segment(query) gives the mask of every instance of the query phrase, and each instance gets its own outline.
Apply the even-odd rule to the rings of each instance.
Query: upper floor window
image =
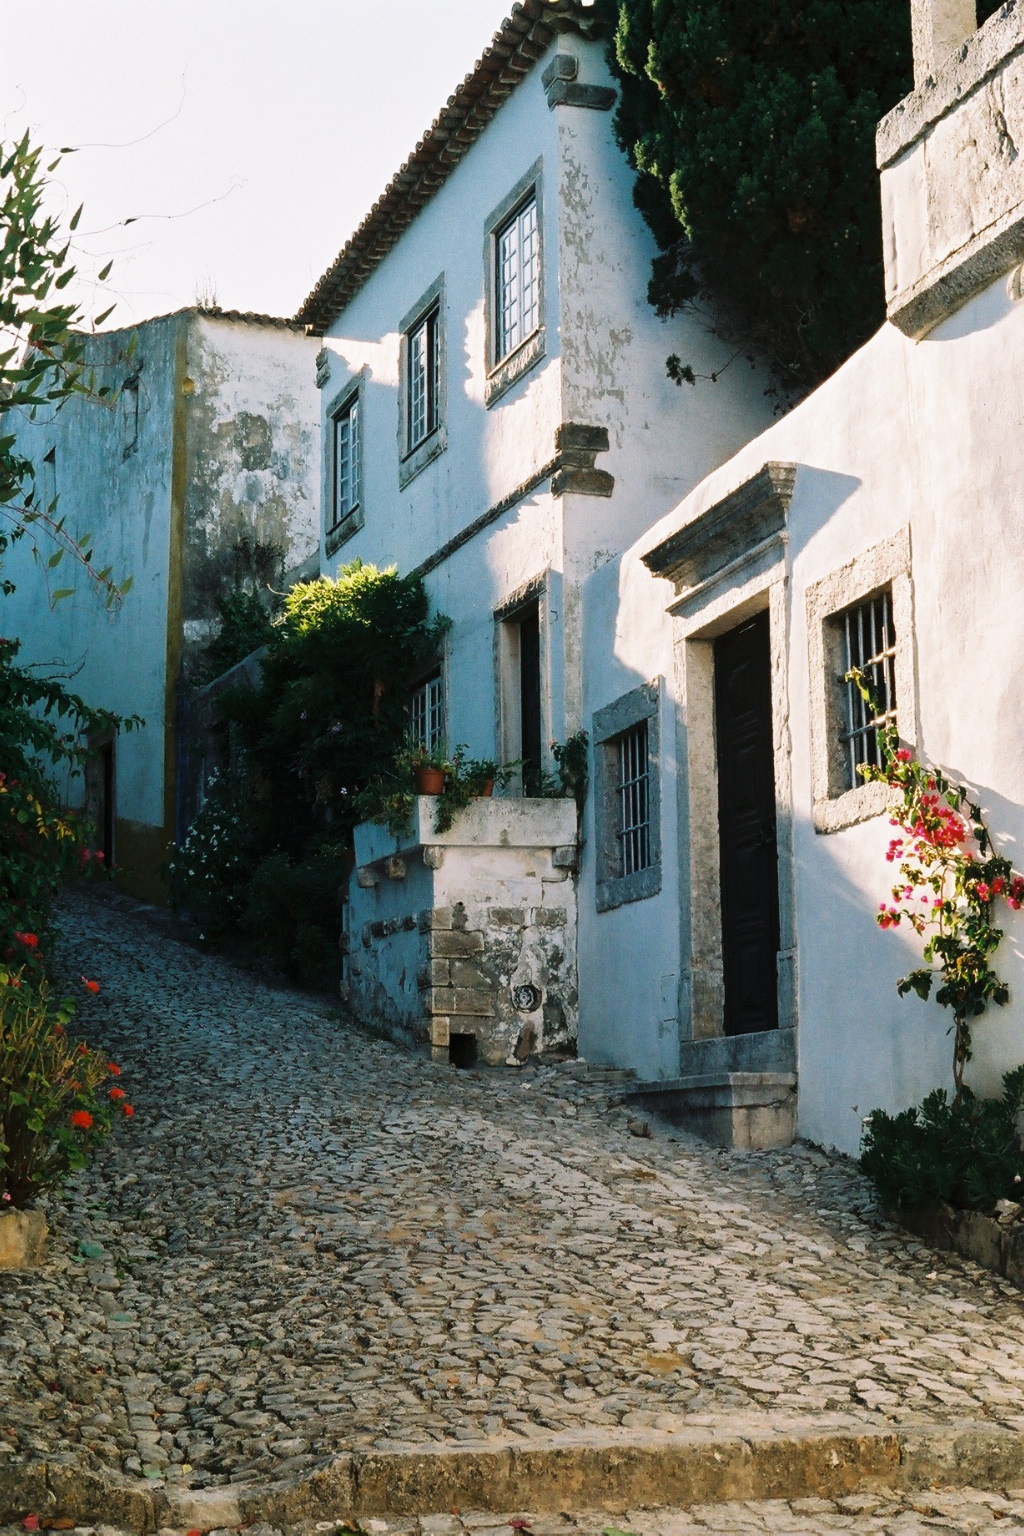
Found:
[[[878,731],[896,720],[896,695],[895,672],[896,638],[893,620],[891,587],[837,616],[833,621],[841,630],[844,667],[840,684],[844,692],[843,718],[839,734],[843,746],[846,788],[854,789],[865,781],[858,771],[858,764],[880,765]],[[852,680],[846,681],[846,675],[852,668],[861,671],[872,693],[877,709],[870,707]]]
[[[356,391],[331,418],[333,473],[330,532],[351,516],[359,509],[361,488],[360,433],[360,398]]]
[[[417,324],[407,338],[408,355],[407,451],[413,451],[437,430],[439,420],[438,409],[439,362],[438,331],[439,309],[436,304]]]
[[[443,745],[445,736],[444,702],[441,672],[438,671],[415,688],[412,695],[410,709],[410,733],[414,741],[431,751]]]
[[[399,356],[399,485],[402,490],[445,449],[447,442],[445,419],[445,364],[444,347],[445,281],[441,273],[400,322],[401,345]]]
[[[495,244],[496,261],[495,284],[496,310],[495,363],[499,363],[536,331],[540,322],[540,242],[537,199],[534,191],[497,232]]]

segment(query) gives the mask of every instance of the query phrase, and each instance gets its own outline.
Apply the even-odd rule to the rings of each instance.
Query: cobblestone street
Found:
[[[653,1123],[649,1140],[629,1131],[633,1111],[613,1106],[617,1083],[578,1065],[459,1073],[354,1031],[327,1001],[276,989],[187,946],[118,902],[76,897],[66,910],[61,965],[99,979],[102,993],[81,1006],[80,1031],[112,1052],[137,1113],[49,1206],[52,1258],[42,1273],[0,1275],[0,1469],[39,1455],[197,1488],[297,1473],[348,1449],[444,1441],[530,1444],[560,1432],[670,1431],[735,1424],[785,1428],[982,1421],[1024,1431],[1024,1306],[1019,1292],[966,1262],[933,1253],[884,1222],[854,1167],[806,1148],[747,1157],[717,1151]],[[714,1530],[1015,1529],[1024,1506],[992,1496],[947,1515],[893,1497],[881,1512],[730,1505],[732,1524],[691,1513],[643,1526],[643,1536]],[[551,1518],[534,1535],[554,1536]]]

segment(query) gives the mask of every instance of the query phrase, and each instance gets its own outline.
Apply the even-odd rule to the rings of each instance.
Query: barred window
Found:
[[[410,710],[410,732],[414,741],[431,751],[443,744],[445,736],[444,703],[441,673],[438,672],[418,686],[413,692]]]
[[[359,396],[354,395],[332,419],[334,459],[333,490],[331,508],[332,518],[331,529],[336,527],[358,509],[360,497],[359,436]]]
[[[620,875],[624,877],[651,867],[650,812],[650,785],[648,739],[648,721],[644,721],[619,737],[619,815]]]
[[[407,450],[410,453],[438,429],[438,327],[439,307],[435,307],[419,321],[407,337],[408,357]]]
[[[540,322],[539,267],[540,253],[536,195],[534,193],[497,232],[495,243],[496,262],[495,287],[497,320],[494,363],[499,362],[513,351],[537,329]]]
[[[891,588],[887,587],[880,593],[838,615],[836,622],[841,630],[846,671],[856,668],[861,671],[873,694],[878,712],[872,710],[852,681],[840,680],[845,692],[845,714],[839,736],[843,745],[847,788],[855,788],[864,781],[857,771],[858,764],[879,765],[881,760],[877,734],[879,729],[896,721],[895,655],[896,639],[893,621]]]

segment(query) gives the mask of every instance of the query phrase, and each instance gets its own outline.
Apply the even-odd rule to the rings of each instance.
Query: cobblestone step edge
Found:
[[[1008,1429],[965,1423],[941,1428],[735,1434],[702,1430],[689,1435],[556,1436],[538,1445],[431,1447],[342,1455],[328,1465],[289,1482],[222,1486],[204,1490],[180,1490],[106,1476],[52,1461],[0,1468],[0,1521],[21,1519],[28,1512],[151,1532],[161,1527],[216,1529],[263,1521],[280,1526],[303,1520],[467,1510],[557,1511],[583,1507],[673,1505],[818,1496],[832,1498],[885,1486],[904,1492],[929,1487],[971,1486],[989,1490],[1024,1486],[1024,1437]]]

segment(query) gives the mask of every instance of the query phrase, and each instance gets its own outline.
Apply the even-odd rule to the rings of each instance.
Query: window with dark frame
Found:
[[[332,418],[334,476],[331,503],[332,522],[329,531],[337,527],[358,509],[360,500],[359,435],[360,431],[359,396],[355,393]]]
[[[439,352],[438,339],[439,306],[435,305],[407,335],[408,382],[406,436],[406,452],[411,453],[438,429],[439,421]]]
[[[495,329],[495,364],[499,363],[536,331],[540,322],[540,240],[536,194],[532,193],[495,233],[495,306],[497,321]]]
[[[893,621],[891,588],[887,587],[874,596],[836,616],[834,622],[840,630],[845,670],[839,681],[844,691],[844,710],[839,739],[843,745],[846,788],[853,789],[865,782],[857,770],[859,764],[881,765],[877,731],[895,721],[897,716],[895,677],[896,635]],[[846,681],[845,674],[853,668],[862,673],[874,697],[877,712],[867,704],[853,681]]]
[[[648,735],[648,722],[644,720],[618,737],[618,810],[619,876],[624,877],[651,867],[650,782]]]
[[[445,738],[445,726],[442,678],[439,670],[413,690],[410,707],[410,734],[413,740],[430,751],[443,745]]]

